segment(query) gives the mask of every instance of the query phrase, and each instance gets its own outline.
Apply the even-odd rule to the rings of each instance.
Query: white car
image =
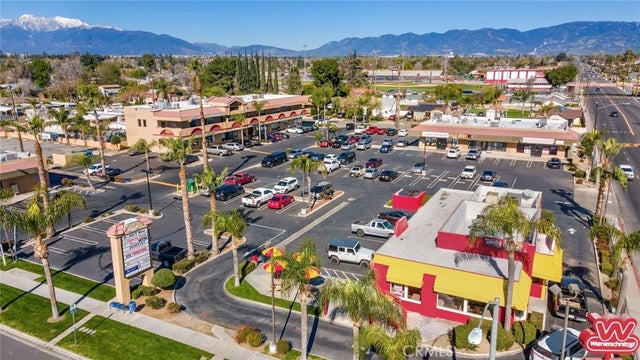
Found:
[[[240,151],[244,149],[244,146],[241,144],[237,142],[232,142],[224,145],[224,147],[233,151]]]
[[[372,147],[370,142],[358,142],[357,146],[356,147],[357,150],[366,150]]]
[[[326,157],[324,161],[323,159],[324,168],[325,167],[328,173],[332,173],[334,171],[339,169],[340,167],[341,166],[339,161],[337,160],[327,160]],[[321,168],[317,171],[321,172],[324,170]]]
[[[404,137],[408,136],[408,130],[406,129],[400,129],[397,136],[402,137]]]
[[[354,131],[354,132],[356,135],[360,135],[365,133],[366,127],[362,125],[357,125]]]
[[[458,159],[461,155],[461,153],[459,149],[455,148],[450,148],[447,152],[447,158],[451,158]]]
[[[338,155],[336,154],[328,154],[324,157],[323,161],[334,160],[338,161]]]
[[[561,353],[563,333],[564,333],[563,328],[559,328],[537,339],[531,349],[530,356],[530,360],[552,360],[559,359]],[[565,347],[565,359],[577,360],[586,358],[588,354],[579,341],[580,331],[572,328],[567,328]]]
[[[363,177],[367,179],[373,179],[379,176],[381,172],[382,171],[378,168],[367,168],[364,173]]]
[[[284,193],[288,193],[295,190],[299,188],[299,184],[298,180],[294,177],[286,177],[282,179],[272,188],[276,191],[274,192],[282,194]]]
[[[632,166],[630,165],[625,165],[619,165],[618,167],[622,170],[623,170],[625,174],[628,181],[630,181],[634,179],[635,177],[634,170]]]
[[[304,131],[300,128],[294,127],[290,128],[283,130],[288,133],[298,134],[302,134],[303,132]]]
[[[101,173],[102,173],[102,167],[101,163],[95,163],[97,164],[93,164],[88,168],[88,172],[90,176],[95,176]],[[108,169],[111,167],[107,164],[106,167]]]
[[[460,174],[460,178],[467,179],[473,179],[476,175],[476,166],[470,165],[467,166],[466,165]]]

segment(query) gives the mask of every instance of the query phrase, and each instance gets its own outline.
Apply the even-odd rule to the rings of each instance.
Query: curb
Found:
[[[2,324],[0,324],[0,332],[7,335],[7,336],[20,341],[26,344],[38,349],[44,352],[50,352],[55,353],[66,359],[85,360],[89,360],[89,359],[60,347],[44,341],[40,339],[19,331],[15,329]]]

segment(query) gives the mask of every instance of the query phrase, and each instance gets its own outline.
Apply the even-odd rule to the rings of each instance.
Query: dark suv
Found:
[[[276,151],[264,157],[261,163],[262,168],[263,167],[272,167],[276,165],[281,164],[287,161],[287,156],[286,152],[282,151]]]
[[[332,184],[331,183],[326,181],[322,181],[311,188],[311,194],[312,198],[317,199],[322,199],[326,197],[330,198],[332,197],[334,193],[334,189]]]
[[[341,165],[344,165],[355,161],[356,160],[356,156],[355,152],[351,151],[346,151],[342,153],[337,158]]]
[[[215,189],[215,196],[216,200],[225,201],[235,197],[241,195],[245,192],[244,188],[240,185],[236,184],[223,184]]]

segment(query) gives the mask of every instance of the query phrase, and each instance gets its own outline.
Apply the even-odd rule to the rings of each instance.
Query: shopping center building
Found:
[[[204,99],[202,108],[205,119],[205,137],[208,144],[215,144],[257,136],[260,130],[263,138],[267,134],[284,129],[300,121],[302,116],[310,114],[311,105],[308,96],[262,94],[254,95],[219,97]],[[152,105],[138,105],[125,107],[124,112],[128,144],[133,144],[142,138],[150,141],[164,137],[176,137],[187,138],[194,136],[196,140],[194,146],[198,146],[203,136],[201,125],[200,107],[197,100],[174,102],[161,100]],[[263,105],[259,112],[254,107],[255,102],[259,102]]]
[[[536,191],[494,187],[481,185],[474,192],[442,188],[406,223],[402,221],[396,227],[396,233],[375,253],[373,266],[378,286],[386,294],[394,299],[406,310],[429,317],[445,319],[462,323],[473,317],[480,317],[486,303],[500,297],[500,318],[504,317],[505,292],[507,287],[507,253],[502,246],[503,239],[495,237],[480,238],[471,244],[469,237],[469,227],[487,205],[494,203],[502,196],[509,196],[518,200],[520,210],[531,219],[538,219],[541,214],[542,193]],[[563,251],[551,238],[537,232],[523,240],[522,249],[516,253],[515,284],[513,294],[514,321],[526,319],[527,312],[545,312],[547,281],[561,281]]]

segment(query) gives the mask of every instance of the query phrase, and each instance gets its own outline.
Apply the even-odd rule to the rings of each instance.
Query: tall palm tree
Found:
[[[99,145],[99,154],[101,166],[102,169],[106,169],[106,164],[104,150],[104,141],[102,135],[102,125],[98,116],[97,109],[105,102],[104,95],[103,97],[96,85],[81,85],[78,90],[78,97],[84,102],[84,106],[90,111],[92,111],[95,119],[95,128],[96,128]],[[103,171],[103,175],[106,176],[106,171]]]
[[[290,166],[290,171],[293,176],[296,171],[300,170],[303,174],[303,189],[305,184],[304,183],[306,178],[306,183],[307,189],[305,198],[307,203],[307,208],[311,207],[311,173],[315,171],[320,170],[322,175],[326,177],[327,170],[325,166],[321,160],[314,161],[310,159],[307,155],[303,155],[291,161]]]
[[[419,329],[397,330],[389,331],[389,328],[375,324],[362,327],[358,336],[356,343],[360,351],[367,349],[372,346],[375,348],[377,354],[386,360],[407,360],[407,349],[415,349],[420,344],[422,340]]]
[[[84,117],[85,113],[83,107],[78,107],[76,115],[72,119],[71,130],[76,131],[81,135],[83,141],[84,147],[88,146],[87,141],[87,137],[94,134],[95,128],[91,125],[90,121],[85,120]]]
[[[70,164],[75,164],[81,166],[83,169],[83,173],[85,176],[88,183],[92,190],[96,190],[92,182],[91,177],[89,174],[89,167],[94,163],[95,159],[94,155],[89,155],[84,152],[74,156],[71,160]]]
[[[401,309],[377,289],[373,271],[368,271],[358,280],[349,279],[345,281],[331,278],[323,285],[320,292],[319,301],[324,306],[328,306],[331,301],[335,305],[331,317],[345,315],[352,321],[353,339],[353,359],[358,360],[360,356],[360,331],[367,323],[371,322],[386,326],[400,324],[404,328],[404,321]],[[376,342],[370,339],[370,343]]]
[[[288,293],[296,290],[301,310],[301,360],[307,360],[308,329],[307,300],[312,294],[313,286],[309,284],[310,278],[309,273],[312,268],[316,268],[321,266],[321,261],[317,254],[315,243],[309,239],[304,239],[295,253],[290,254],[286,253],[282,256],[287,265],[281,276],[281,285],[283,292]]]
[[[228,168],[224,168],[221,173],[217,174],[213,169],[206,168],[203,173],[197,174],[194,177],[200,186],[204,187],[210,190],[210,210],[205,213],[202,220],[204,226],[211,226],[212,240],[211,252],[215,255],[219,254],[218,234],[216,230],[215,221],[215,215],[217,212],[217,201],[215,197],[215,189],[224,183],[224,179],[228,174]]]
[[[244,137],[245,121],[246,119],[244,115],[240,113],[238,113],[231,116],[234,123],[236,123],[240,124],[240,128],[241,142],[244,146]]]
[[[80,195],[73,192],[61,191],[55,194],[51,199],[51,205],[46,209],[41,202],[44,197],[41,192],[49,193],[47,187],[37,186],[34,195],[26,206],[26,212],[24,212],[6,207],[0,207],[0,217],[6,221],[9,226],[15,226],[29,235],[33,236],[34,244],[34,257],[40,260],[42,263],[46,281],[48,288],[53,320],[58,320],[60,316],[58,310],[54,284],[48,259],[49,253],[45,239],[47,235],[47,229],[51,223],[67,215],[71,210],[82,208],[86,205],[85,199]]]
[[[536,225],[535,221],[530,219],[520,210],[518,201],[508,196],[504,196],[499,199],[497,203],[489,205],[483,209],[481,213],[473,222],[470,228],[469,239],[472,244],[479,238],[486,236],[495,236],[503,239],[503,249],[507,252],[508,268],[508,280],[505,299],[505,309],[504,326],[505,330],[510,331],[512,314],[513,293],[515,282],[515,253],[522,249],[523,242],[534,230]]]
[[[157,81],[155,86],[161,99],[165,100],[170,101],[170,97],[169,96],[171,88],[171,84],[166,80],[163,78],[161,78]]]
[[[144,152],[145,156],[146,166],[146,170],[150,172],[150,153],[152,148],[158,144],[157,140],[148,141],[148,140],[141,138],[132,146],[133,149]]]
[[[521,110],[521,116],[524,116],[524,110],[526,101],[533,97],[535,95],[534,94],[531,90],[524,88],[523,89],[517,90],[509,100],[510,104],[513,101],[521,102],[522,103]]]
[[[220,235],[221,233],[228,232],[231,236],[231,246],[233,258],[234,276],[234,286],[236,287],[240,286],[240,280],[239,267],[238,254],[237,252],[238,248],[244,240],[244,236],[247,226],[247,222],[243,215],[239,209],[234,209],[236,210],[214,213],[214,219],[216,228]]]
[[[620,315],[623,310],[628,286],[628,273],[631,266],[633,253],[640,251],[640,230],[627,234],[625,234],[618,238],[613,247],[612,258],[614,265],[619,269],[622,276],[620,286],[619,295],[618,297],[619,301],[615,314]]]
[[[8,89],[11,97],[12,108],[12,112],[13,120],[15,121],[15,125],[14,127],[17,133],[20,149],[21,152],[24,152],[24,143],[22,137],[22,132],[24,128],[24,127],[21,126],[18,115],[15,102],[14,93],[12,89]]]
[[[613,163],[613,160],[623,148],[623,144],[619,143],[613,138],[607,138],[609,139],[599,141],[597,145],[600,150],[601,160],[598,167],[596,169],[596,178],[601,181],[598,186],[598,193],[596,207],[594,214],[594,218],[602,222],[604,214],[604,210],[605,198],[610,189],[612,179],[616,180],[621,184],[622,188],[626,190],[627,186],[627,180],[624,172]]]
[[[63,132],[66,141],[67,146],[70,142],[68,135],[68,129],[72,122],[72,118],[70,116],[71,112],[66,108],[51,108],[47,113],[48,116],[53,119],[52,123],[60,126]]]
[[[183,213],[183,218],[185,226],[185,231],[187,246],[187,256],[190,260],[195,258],[195,250],[194,243],[191,220],[192,216],[190,211],[190,207],[187,188],[187,177],[185,165],[187,155],[192,152],[191,146],[195,138],[192,137],[185,142],[182,138],[164,138],[160,140],[161,144],[168,149],[166,156],[167,160],[178,162],[180,167],[179,174],[180,187]]]
[[[209,168],[208,159],[206,136],[206,128],[205,130],[206,121],[203,108],[203,91],[201,81],[201,75],[203,71],[203,65],[199,59],[193,59],[188,62],[187,67],[190,70],[194,72],[194,86],[195,90],[198,94],[199,98],[199,102],[200,120],[202,136],[201,140],[203,159],[203,170],[205,171]]]
[[[47,124],[39,115],[36,115],[27,121],[26,130],[34,137],[34,151],[37,162],[37,169],[40,186],[44,189],[48,189],[49,185],[49,178],[46,164],[46,160],[43,153],[40,141],[40,136]],[[45,211],[49,211],[50,203],[48,191],[43,191],[38,195],[42,196],[43,204]],[[53,236],[54,232],[54,226],[52,221],[47,228],[47,237]]]
[[[264,108],[266,101],[254,101],[252,104],[253,109],[258,113],[258,123],[259,127],[258,132],[258,136],[259,140],[262,140],[261,133],[262,126],[260,120],[261,113]],[[265,128],[264,140],[265,139],[266,141],[267,136],[267,132]]]

